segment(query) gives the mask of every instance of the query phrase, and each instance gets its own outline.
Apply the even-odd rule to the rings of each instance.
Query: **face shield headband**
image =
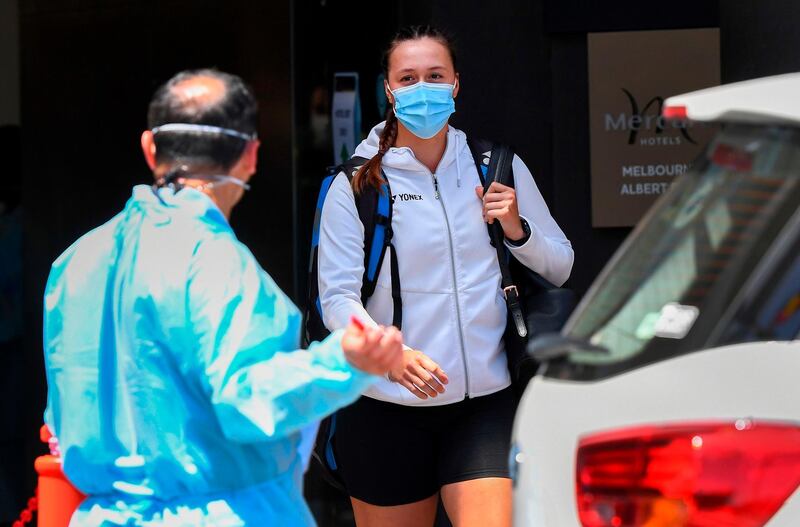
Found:
[[[219,134],[237,138],[246,141],[252,141],[257,139],[257,134],[246,134],[237,130],[209,125],[186,123],[169,123],[154,127],[151,131],[154,135],[166,132],[187,132],[215,134]]]

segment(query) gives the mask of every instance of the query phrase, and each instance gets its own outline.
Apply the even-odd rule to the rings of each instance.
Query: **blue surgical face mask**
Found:
[[[428,139],[436,135],[447,123],[450,116],[455,110],[453,94],[456,85],[440,83],[418,82],[412,85],[399,88],[391,92],[394,97],[394,111],[397,118],[408,130],[421,139]]]

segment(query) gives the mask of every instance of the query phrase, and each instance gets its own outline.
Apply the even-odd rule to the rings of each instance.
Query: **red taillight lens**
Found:
[[[687,107],[683,106],[667,106],[663,108],[662,115],[664,119],[671,120],[686,120],[688,117]]]
[[[633,428],[590,436],[581,440],[577,455],[577,501],[580,519],[583,527],[759,527],[763,526],[800,484],[800,426],[779,423],[755,423],[740,419],[734,423],[707,423]]]

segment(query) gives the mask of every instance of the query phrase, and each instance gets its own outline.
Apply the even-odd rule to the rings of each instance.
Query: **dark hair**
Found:
[[[397,135],[397,120],[392,106],[388,104],[386,114],[386,124],[380,136],[378,153],[358,170],[352,180],[352,185],[354,192],[359,193],[371,186],[380,190],[382,182],[380,167],[382,158],[388,150],[394,145]],[[449,52],[454,68],[456,67],[456,53],[451,39],[438,29],[429,25],[416,25],[403,28],[398,31],[383,54],[382,61],[382,66],[385,77],[388,79],[390,57],[394,50],[403,42],[425,38],[430,38],[442,44]]]
[[[211,69],[186,70],[175,75],[156,91],[149,106],[148,115],[148,125],[150,129],[169,123],[183,123],[208,125],[235,130],[247,135],[254,135],[257,127],[257,103],[251,91],[238,76]],[[154,136],[157,163],[182,163],[228,169],[238,161],[246,145],[246,140],[226,135],[204,132],[165,131]],[[221,81],[225,89],[223,96],[207,105],[183,99],[175,86],[197,77],[207,77]]]

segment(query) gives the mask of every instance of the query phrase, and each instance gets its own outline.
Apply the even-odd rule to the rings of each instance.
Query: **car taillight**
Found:
[[[669,120],[686,120],[688,116],[687,108],[684,106],[667,106],[663,108],[662,113],[663,118]]]
[[[581,439],[577,454],[577,502],[580,520],[584,527],[718,527],[725,526],[750,527],[763,526],[800,484],[800,427],[792,424],[738,420],[734,422],[692,423],[680,425],[638,427],[594,435]]]

